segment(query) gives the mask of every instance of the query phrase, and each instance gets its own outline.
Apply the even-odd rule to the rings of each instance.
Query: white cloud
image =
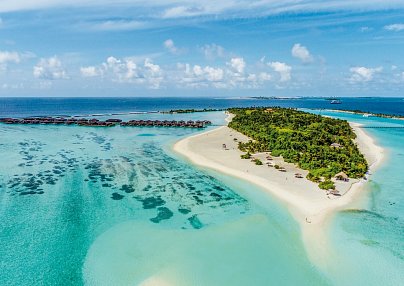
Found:
[[[150,23],[142,21],[132,20],[108,20],[108,21],[84,23],[78,24],[79,28],[83,27],[89,29],[89,30],[100,31],[124,31],[135,30],[144,29],[150,27]]]
[[[21,61],[21,57],[19,53],[15,52],[4,51],[0,51],[0,64],[14,63],[18,63]]]
[[[402,23],[396,23],[398,24],[393,24],[384,26],[384,28],[385,30],[398,32],[404,30],[404,24]]]
[[[152,63],[151,59],[146,59],[144,63],[144,65],[145,71],[143,71],[143,75],[149,83],[149,87],[153,89],[157,89],[160,88],[161,83],[164,79],[162,70],[160,66]]]
[[[292,67],[286,64],[287,63],[277,62],[271,62],[267,64],[276,72],[279,73],[281,82],[285,82],[291,80],[291,73]]]
[[[221,82],[224,78],[224,70],[221,68],[216,68],[209,66],[201,67],[203,66],[197,65],[192,66],[189,64],[177,64],[178,69],[183,70],[179,77],[174,80],[181,85],[184,84],[189,87],[206,87],[210,86],[219,87]]]
[[[68,78],[66,72],[63,67],[61,62],[55,55],[54,57],[48,58],[42,58],[33,69],[33,75],[37,78],[48,80],[66,79]]]
[[[7,70],[9,65],[12,64],[18,64],[23,61],[29,59],[36,57],[34,53],[29,52],[25,52],[21,53],[13,51],[0,51],[0,71],[2,71],[3,72]]]
[[[164,79],[163,75],[163,71],[159,65],[153,63],[149,57],[142,60],[134,58],[127,58],[121,59],[111,56],[106,59],[106,61],[99,66],[92,66],[81,68],[80,71],[83,77],[94,77],[101,76],[112,81],[120,83],[128,83],[142,85],[154,89],[158,89]]]
[[[350,81],[353,82],[367,82],[371,81],[376,73],[380,73],[383,69],[382,67],[373,68],[361,67],[351,67],[350,70],[351,74]]]
[[[147,59],[149,58],[145,59],[144,66],[146,68],[151,72],[153,76],[158,74],[161,73],[161,69],[159,65],[155,64],[152,63],[151,59]]]
[[[205,58],[209,60],[213,60],[217,58],[223,58],[225,55],[225,49],[221,46],[214,43],[212,44],[207,44],[200,48],[201,52],[204,54]]]
[[[103,73],[102,69],[99,68],[94,66],[89,66],[87,67],[82,67],[80,68],[80,72],[83,77],[96,77],[102,75]]]
[[[263,84],[271,79],[271,75],[265,71],[254,73],[246,73],[245,71],[247,66],[243,58],[233,58],[222,67],[217,67],[183,64],[179,63],[177,66],[180,72],[173,80],[179,87],[200,88],[207,88],[209,87],[225,89],[242,88],[246,89],[262,87]]]
[[[110,56],[101,64],[82,67],[80,69],[81,77],[102,77],[103,80],[109,80],[117,83],[132,84],[155,89],[165,86],[173,85],[179,88],[216,88],[225,89],[242,88],[246,89],[253,88],[261,88],[266,82],[271,81],[272,77],[268,65],[252,66],[248,67],[253,72],[247,71],[247,63],[242,57],[234,57],[221,66],[202,65],[185,63],[178,63],[175,69],[169,66],[165,69],[148,58],[130,57],[132,58],[118,58]]]
[[[262,81],[268,81],[272,79],[272,77],[269,73],[265,72],[261,72],[260,74],[259,72],[259,79]]]
[[[182,6],[176,6],[178,7],[173,7],[165,10],[162,14],[162,17],[165,18],[174,18],[187,17],[196,16],[202,13],[202,10],[200,9],[190,7]]]
[[[364,26],[360,27],[359,31],[362,32],[368,32],[373,30],[373,28],[367,26]]]
[[[264,84],[272,80],[271,69],[265,64],[248,66],[243,57],[234,57],[220,66],[203,65],[184,63],[178,63],[175,69],[169,66],[164,69],[149,58],[142,59],[134,57],[128,58],[118,58],[110,56],[100,65],[81,67],[80,72],[83,77],[101,77],[105,80],[109,80],[117,83],[134,84],[145,87],[152,88],[159,88],[162,86],[175,86],[178,88],[211,88],[228,89],[241,88],[245,89],[258,88],[262,88]],[[284,74],[291,71],[286,64],[282,70],[282,63],[274,63],[272,64],[281,75],[281,80],[284,81],[291,77]]]
[[[244,72],[244,71],[246,64],[243,58],[239,57],[235,57],[237,58],[232,58],[228,64],[231,68],[239,74],[245,73]]]
[[[1,88],[4,89],[9,89],[7,90],[16,89],[22,89],[24,88],[24,84],[23,83],[9,84],[5,83],[1,85]]]
[[[171,53],[173,54],[177,54],[179,53],[179,49],[175,46],[174,41],[171,39],[167,39],[163,44],[166,49]]]
[[[257,17],[285,13],[311,12],[334,11],[361,11],[384,10],[387,8],[402,8],[404,5],[403,1],[395,0],[357,0],[353,1],[331,0],[327,1],[309,0],[225,0],[218,1],[204,0],[177,0],[173,1],[159,0],[150,1],[142,0],[122,0],[116,1],[100,0],[96,1],[92,0],[38,0],[34,1],[30,0],[19,0],[15,1],[1,1],[0,12],[22,11],[29,10],[39,10],[53,8],[77,8],[86,7],[108,9],[119,6],[120,12],[126,8],[136,9],[139,18],[176,18],[208,16],[214,16],[217,18],[236,18]]]
[[[303,63],[308,63],[313,61],[313,58],[308,49],[304,46],[303,47],[300,43],[296,43],[292,48],[291,52],[293,57],[300,59]]]
[[[219,68],[213,68],[208,66],[207,68],[206,66],[204,70],[206,74],[206,78],[210,81],[219,81],[223,79],[224,74],[223,69]]]

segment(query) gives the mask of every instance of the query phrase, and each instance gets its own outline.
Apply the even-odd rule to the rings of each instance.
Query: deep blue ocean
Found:
[[[330,104],[330,101],[324,98],[277,99],[252,99],[198,98],[118,98],[0,98],[0,117],[20,117],[54,115],[82,115],[115,113],[136,112],[163,111],[174,109],[183,109],[190,108],[201,109],[205,108],[220,109],[232,107],[267,106],[274,106],[300,108],[325,109],[360,110],[366,112],[377,113],[381,113],[404,116],[404,98],[377,98],[373,97],[365,98],[345,98],[341,99],[341,104]]]

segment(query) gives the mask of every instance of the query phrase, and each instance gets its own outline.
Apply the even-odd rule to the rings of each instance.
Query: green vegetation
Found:
[[[251,155],[248,151],[247,153],[240,156],[242,160],[243,159],[250,159],[251,157]]]
[[[319,187],[322,189],[328,190],[329,189],[335,189],[335,185],[334,184],[331,180],[328,179],[324,181],[319,183]]]
[[[282,156],[286,162],[294,163],[299,167],[309,171],[307,178],[315,182],[322,182],[321,187],[333,188],[333,183],[329,180],[336,174],[342,171],[352,178],[362,178],[369,167],[364,157],[359,151],[353,140],[357,137],[346,120],[334,119],[296,110],[274,107],[276,108],[237,108],[229,109],[235,116],[228,126],[254,139],[245,143],[239,142],[239,149],[250,154],[258,152],[270,152],[274,156]]]
[[[252,161],[254,161],[256,165],[263,165],[262,161],[259,159],[255,159]]]

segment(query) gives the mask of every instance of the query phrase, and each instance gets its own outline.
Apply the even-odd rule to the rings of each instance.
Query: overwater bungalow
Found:
[[[30,118],[19,119],[9,118],[0,118],[0,123],[11,124],[56,124],[73,125],[73,124],[81,126],[96,126],[109,127],[117,125],[124,126],[140,126],[173,127],[203,128],[211,122],[209,121],[194,121],[190,120],[186,122],[182,120],[180,121],[173,120],[171,121],[163,120],[165,121],[155,120],[131,120],[127,122],[124,122],[120,119],[114,119],[114,118],[103,121],[96,119],[89,119],[83,118],[79,119],[73,118],[53,117],[34,117]]]
[[[104,122],[118,123],[122,122],[122,120],[120,119],[108,119]]]

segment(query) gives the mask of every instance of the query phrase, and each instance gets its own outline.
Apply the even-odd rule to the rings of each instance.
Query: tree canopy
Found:
[[[239,143],[240,150],[251,153],[262,152],[270,152],[274,156],[282,156],[286,162],[295,163],[298,167],[309,171],[307,179],[317,182],[328,180],[340,172],[344,172],[351,178],[362,178],[368,169],[368,164],[353,140],[356,136],[347,121],[343,120],[330,118],[293,109],[272,107],[270,108],[233,108],[228,111],[235,115],[228,126],[254,139],[244,143]],[[321,186],[328,186],[331,184],[322,184]]]

